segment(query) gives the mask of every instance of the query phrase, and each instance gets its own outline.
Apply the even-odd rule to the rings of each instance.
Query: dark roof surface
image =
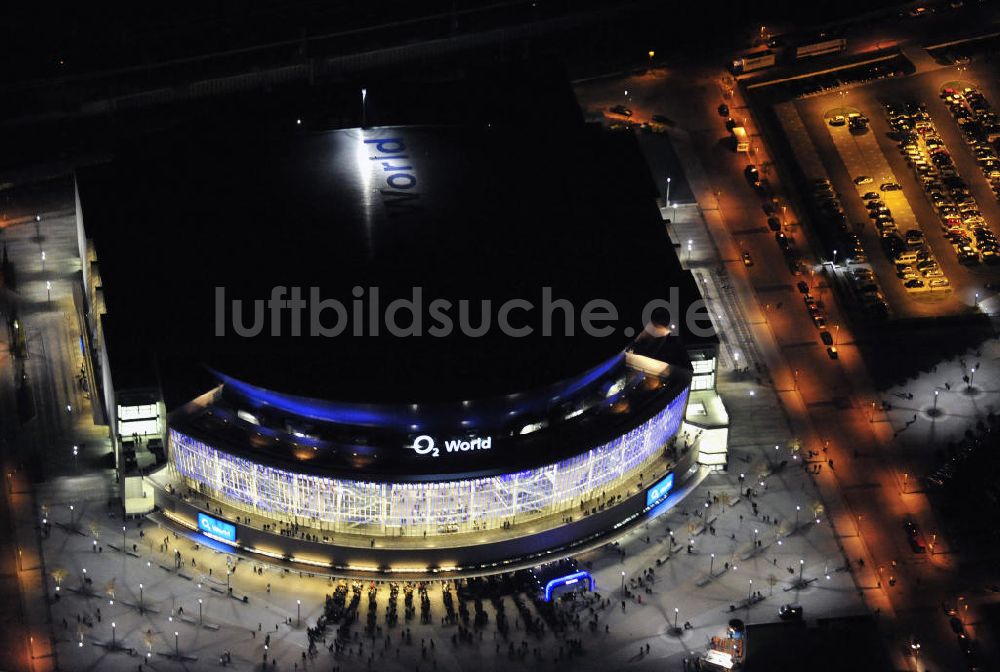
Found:
[[[117,380],[133,362],[154,360],[170,406],[204,390],[207,369],[213,369],[260,387],[308,397],[375,402],[446,401],[481,398],[535,388],[577,375],[621,351],[630,340],[624,328],[641,328],[641,308],[651,297],[661,296],[679,270],[655,208],[655,192],[633,138],[584,125],[571,118],[557,124],[398,127],[293,133],[209,133],[142,142],[121,151],[112,163],[80,174],[85,229],[95,239],[108,312],[110,356]],[[459,300],[471,300],[470,323],[479,324],[481,300],[491,300],[494,320],[500,302],[517,298],[536,304],[531,313],[513,311],[511,322],[534,326],[533,335],[515,339],[493,328],[485,336],[413,337],[354,335],[352,288],[363,287],[367,320],[373,287],[378,287],[381,307],[422,287],[424,331],[435,324],[427,309],[434,298],[452,301],[451,315],[457,325]],[[322,298],[338,299],[348,310],[348,329],[338,337],[291,337],[287,311],[279,336],[238,337],[227,322],[226,337],[216,336],[216,287],[224,287],[227,299],[244,300],[244,322],[251,323],[252,300],[269,298],[274,286],[318,288]],[[576,333],[571,337],[542,337],[542,287],[576,306]],[[621,316],[611,336],[589,337],[579,332],[579,316],[586,301],[611,300]],[[302,331],[309,333],[309,310],[302,313]],[[410,324],[405,310],[397,322]],[[564,314],[555,310],[557,329]]]

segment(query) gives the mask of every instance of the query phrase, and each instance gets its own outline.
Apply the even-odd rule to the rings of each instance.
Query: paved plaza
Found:
[[[802,604],[806,614],[840,615],[862,612],[858,592],[816,498],[809,476],[784,446],[758,446],[737,450],[735,473],[710,476],[677,507],[624,537],[618,548],[607,547],[578,559],[592,568],[602,603],[567,602],[561,609],[578,612],[581,624],[562,633],[526,634],[520,618],[506,636],[497,633],[496,608],[484,601],[488,622],[480,629],[469,623],[472,639],[452,643],[460,627],[443,624],[442,582],[429,583],[430,623],[421,623],[419,615],[390,628],[384,620],[390,585],[378,583],[375,610],[380,632],[373,641],[363,633],[370,606],[363,600],[343,652],[333,654],[321,645],[314,656],[307,655],[307,630],[322,613],[324,596],[334,592],[338,580],[261,565],[174,534],[149,522],[127,521],[123,554],[120,516],[101,501],[85,502],[73,497],[70,481],[55,484],[51,491],[40,494],[51,526],[43,542],[49,594],[62,596],[50,605],[60,668],[113,670],[146,669],[215,669],[227,651],[235,669],[258,669],[266,652],[272,669],[367,669],[369,658],[380,669],[504,670],[516,665],[531,669],[560,667],[569,650],[568,640],[583,639],[583,653],[575,664],[584,668],[682,669],[682,659],[703,651],[710,637],[721,634],[734,615],[753,622],[777,620],[777,608],[784,603]],[[679,637],[669,633],[674,621],[692,626]],[[509,619],[518,615],[511,596],[502,598]],[[741,496],[740,472],[745,476],[741,487],[756,489],[756,497]],[[520,596],[535,618],[540,617],[527,595]],[[334,642],[336,626],[326,630],[327,646]],[[656,577],[638,584],[650,567]],[[593,633],[587,623],[595,615],[598,623]],[[770,473],[784,460],[788,463],[780,473]],[[526,640],[529,654],[517,652]],[[622,572],[629,595],[622,595]],[[505,654],[513,642],[515,655]]]

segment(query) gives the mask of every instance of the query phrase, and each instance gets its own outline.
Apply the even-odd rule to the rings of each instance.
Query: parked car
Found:
[[[849,119],[849,127],[852,132],[856,134],[860,134],[867,131],[869,122],[868,118],[861,116],[856,116]]]
[[[609,108],[610,112],[621,116],[628,117],[634,116],[632,110],[623,105],[619,104]]]
[[[904,524],[904,529],[905,531],[912,550],[917,553],[922,553],[926,552],[926,546],[924,542],[923,537],[915,523],[911,520],[907,520]]]
[[[866,175],[860,175],[855,177],[853,181],[856,185],[860,185],[873,183],[874,179],[870,176]]]
[[[745,267],[752,267],[754,264],[750,251],[744,251],[742,257],[742,259]]]

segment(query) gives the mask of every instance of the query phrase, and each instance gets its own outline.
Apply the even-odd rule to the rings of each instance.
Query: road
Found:
[[[939,606],[973,587],[980,577],[957,572],[958,560],[950,551],[947,539],[939,539],[939,551],[931,557],[910,552],[902,524],[912,518],[929,534],[942,529],[922,494],[902,491],[891,429],[882,414],[870,406],[880,396],[867,374],[851,325],[832,293],[823,293],[830,324],[839,326],[839,360],[829,359],[793,285],[799,278],[791,276],[771,235],[762,225],[760,198],[748,188],[742,174],[746,161],[722,145],[726,132],[715,110],[726,87],[719,83],[717,70],[675,71],[664,69],[655,74],[578,85],[578,96],[590,112],[617,103],[617,92],[629,89],[631,106],[640,122],[659,112],[677,121],[674,132],[693,148],[695,157],[681,157],[697,198],[731,276],[752,296],[747,316],[790,420],[806,451],[814,451],[816,460],[825,464],[816,479],[848,558],[866,560],[855,576],[871,609],[880,611],[898,663],[918,669],[960,669],[964,662]],[[807,281],[819,292],[831,269],[809,253],[810,237],[794,224],[789,231],[818,273]],[[749,119],[755,162],[781,194],[780,181],[771,166],[763,142]],[[882,148],[894,174],[908,171],[893,146],[891,154]],[[924,642],[921,659],[909,657],[909,642],[913,636]],[[702,165],[707,179],[699,182],[688,168],[693,159]],[[742,268],[741,251],[750,250],[756,263],[752,269]],[[749,116],[739,100],[728,101],[733,116]],[[921,221],[920,204],[909,191],[903,191]],[[980,639],[987,660],[991,645],[985,634]],[[959,171],[974,175],[960,164]]]

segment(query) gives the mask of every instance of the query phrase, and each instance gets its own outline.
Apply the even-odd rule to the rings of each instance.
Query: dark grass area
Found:
[[[784,622],[750,625],[747,630],[746,661],[743,669],[747,672],[770,672],[805,669],[815,672],[882,672],[893,669],[874,618],[869,615],[834,619],[821,619],[808,626],[801,622]],[[808,623],[811,615],[807,613],[803,615]]]
[[[905,320],[860,324],[858,343],[875,386],[881,390],[904,383],[909,379],[929,372],[941,362],[959,355],[991,338],[996,338],[996,332],[988,316],[981,314],[974,315]]]
[[[983,521],[995,521],[1000,513],[1000,416],[990,412],[966,430],[963,436],[957,440],[940,445],[936,451],[940,466],[947,466],[954,470],[954,476],[944,478],[943,485],[937,487],[927,484],[927,490],[935,509],[941,513],[949,529],[949,536],[959,548],[975,549],[975,554],[980,560],[995,558],[1000,546],[1000,528]],[[976,512],[974,516],[969,515],[970,510]]]

